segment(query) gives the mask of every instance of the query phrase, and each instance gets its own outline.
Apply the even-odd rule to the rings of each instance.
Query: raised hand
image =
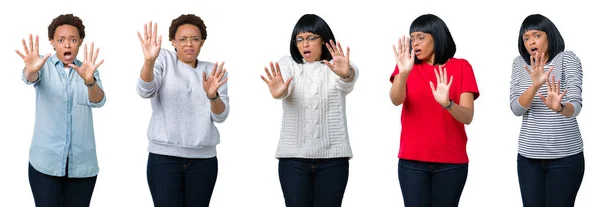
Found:
[[[25,53],[26,54],[24,54],[17,50],[15,50],[18,55],[22,58],[26,66],[26,70],[31,73],[32,72],[38,72],[42,67],[44,63],[51,55],[52,54],[47,54],[42,58],[40,58],[39,53],[39,38],[36,34],[35,43],[33,42],[33,38],[31,33],[29,36],[29,47],[26,43],[25,39],[22,39],[23,48]]]
[[[434,87],[434,85],[430,80],[430,86],[433,94],[436,101],[443,106],[447,106],[450,104],[449,95],[449,90],[452,84],[453,78],[453,76],[451,76],[449,81],[448,82],[446,68],[441,69],[443,68],[440,65],[439,70],[439,74],[437,69],[434,69],[434,70],[436,77],[437,83],[437,87]]]
[[[261,75],[262,80],[268,85],[272,97],[277,98],[284,96],[287,91],[293,77],[288,78],[288,79],[285,83],[282,79],[280,68],[277,62],[275,65],[271,62],[270,63],[271,72],[270,73],[266,66],[264,69],[266,74],[268,78],[265,78],[265,77]]]
[[[545,53],[541,53],[536,52],[535,55],[531,55],[530,58],[531,68],[530,68],[526,65],[524,66],[526,70],[529,74],[532,80],[533,85],[538,88],[542,86],[547,80],[549,78],[549,74],[552,72],[553,68],[551,66],[547,72],[544,71],[544,66],[546,62],[545,59]]]
[[[331,39],[330,42],[325,44],[330,53],[333,58],[333,63],[332,63],[327,60],[323,60],[324,63],[337,75],[341,77],[346,77],[350,76],[350,63],[349,59],[350,53],[349,47],[347,47],[347,51],[345,56],[341,45],[338,40],[337,44],[334,43]]]
[[[414,49],[413,49],[409,51],[410,42],[410,38],[403,36],[403,37],[398,39],[398,46],[393,46],[393,49],[397,65],[399,70],[399,74],[403,75],[407,75],[412,71],[414,64]]]
[[[220,65],[217,63],[219,62],[215,63],[211,72],[207,78],[206,76],[206,72],[203,72],[203,87],[208,97],[212,98],[217,96],[217,91],[219,87],[225,83],[228,79],[228,77],[224,79],[223,78],[227,70],[223,68],[224,64],[222,61]]]
[[[156,60],[159,54],[161,48],[162,36],[161,34],[157,39],[157,25],[155,22],[153,27],[151,20],[149,23],[144,25],[144,35],[143,39],[140,33],[141,32],[137,32],[138,37],[140,41],[144,55],[146,61],[152,61]]]
[[[101,61],[97,64],[96,65],[97,56],[99,52],[99,48],[96,48],[96,50],[94,53],[94,44],[92,41],[89,54],[88,55],[88,51],[87,44],[84,45],[84,59],[83,59],[81,67],[80,67],[72,63],[68,65],[76,70],[76,71],[84,81],[85,84],[93,84],[95,80],[94,79],[94,73],[99,66],[105,61],[103,60],[99,60]]]
[[[545,98],[542,94],[538,92],[538,95],[545,105],[549,108],[554,111],[559,111],[562,109],[561,102],[564,95],[565,95],[567,91],[565,88],[561,94],[560,89],[560,81],[556,82],[554,75],[552,75],[552,81],[551,83],[549,79],[546,80],[548,92],[546,97]]]

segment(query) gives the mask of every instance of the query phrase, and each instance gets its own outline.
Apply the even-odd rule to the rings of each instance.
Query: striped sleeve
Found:
[[[522,106],[521,105],[518,101],[519,96],[526,90],[523,90],[519,79],[523,72],[521,71],[524,70],[524,62],[521,58],[520,56],[514,59],[513,63],[512,72],[510,86],[511,84],[510,91],[510,107],[514,115],[519,116],[521,116],[525,114],[529,108],[526,108]]]
[[[572,117],[576,117],[580,113],[582,106],[582,76],[583,76],[581,63],[578,57],[572,52],[568,51],[567,53],[566,51],[562,60],[562,66],[565,78],[567,91],[565,101],[573,104],[574,108],[574,112]]]

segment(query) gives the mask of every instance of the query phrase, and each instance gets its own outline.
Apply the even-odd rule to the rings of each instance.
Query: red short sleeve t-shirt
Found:
[[[434,68],[439,69],[439,66],[435,67],[426,63],[415,64],[407,79],[406,88],[406,96],[402,105],[401,120],[401,125],[400,146],[398,158],[412,160],[427,162],[452,163],[458,164],[469,162],[466,150],[467,138],[464,125],[458,121],[445,109],[435,100],[429,84],[430,80],[434,85],[437,83]],[[469,62],[463,59],[452,58],[442,67],[447,69],[448,79],[453,76],[453,82],[450,88],[450,92],[449,96],[456,104],[460,104],[460,94],[468,92],[473,93],[475,99],[479,98],[479,92],[473,70]],[[397,65],[389,80],[393,83],[395,75],[400,73]]]

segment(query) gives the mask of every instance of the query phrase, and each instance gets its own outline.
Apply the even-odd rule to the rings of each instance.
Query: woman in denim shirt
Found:
[[[48,38],[56,53],[52,55],[39,56],[39,39],[36,35],[35,41],[30,33],[28,45],[23,38],[23,51],[15,51],[23,60],[25,64],[22,76],[23,80],[26,84],[34,86],[36,93],[36,113],[35,123],[29,158],[29,179],[36,206],[89,206],[99,169],[97,163],[95,141],[91,108],[102,107],[106,100],[97,68],[102,64],[103,60],[96,63],[98,48],[94,51],[93,42],[88,53],[87,43],[84,47],[84,56],[82,62],[76,58],[85,36],[84,26],[80,18],[71,14],[64,14],[55,18],[48,27]]]

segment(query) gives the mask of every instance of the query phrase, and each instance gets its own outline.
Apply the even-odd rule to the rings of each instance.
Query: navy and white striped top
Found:
[[[519,96],[532,85],[532,81],[530,76],[524,68],[525,64],[530,67],[521,56],[516,57],[513,64],[510,93],[510,106],[513,113],[517,116],[523,116],[518,145],[518,153],[525,157],[536,159],[554,159],[569,156],[583,151],[583,143],[576,117],[582,109],[582,67],[579,59],[572,51],[564,51],[555,56],[552,60],[543,67],[547,72],[550,66],[554,66],[553,73],[557,81],[560,80],[560,89],[561,93],[566,87],[567,92],[561,101],[564,103],[569,102],[573,104],[574,108],[574,114],[570,117],[566,117],[548,108],[536,94],[529,108],[524,108],[518,101]],[[547,97],[547,87],[545,83],[538,92]]]

